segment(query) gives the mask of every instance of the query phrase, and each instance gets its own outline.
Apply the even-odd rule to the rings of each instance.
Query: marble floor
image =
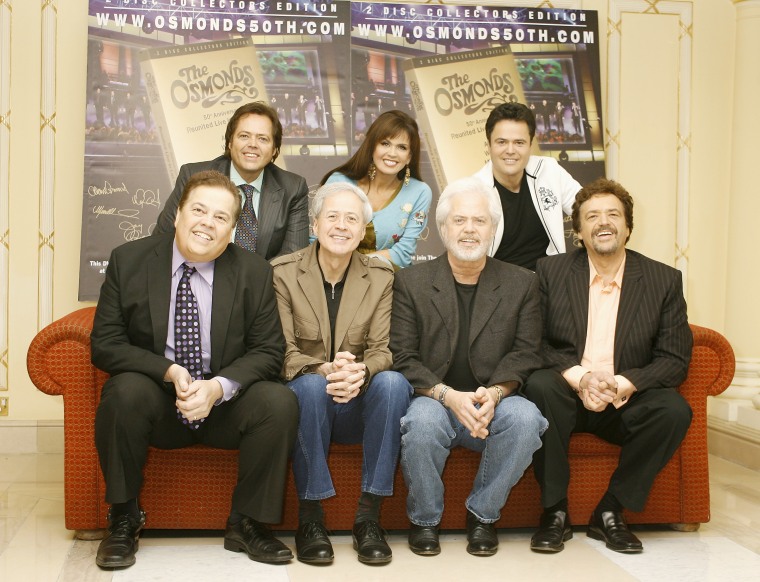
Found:
[[[409,552],[404,535],[390,535],[394,556],[392,563],[381,568],[359,565],[348,536],[334,536],[335,564],[325,567],[310,567],[295,561],[286,566],[268,566],[249,561],[245,555],[223,551],[221,537],[159,537],[150,531],[142,537],[136,566],[122,571],[101,571],[93,564],[98,542],[78,541],[63,526],[63,460],[60,454],[0,455],[0,582],[111,582],[251,580],[264,582],[377,581],[386,582],[432,580],[438,582],[476,580],[609,581],[753,581],[760,580],[760,474],[716,457],[710,457],[712,520],[695,533],[682,533],[656,528],[634,528],[646,547],[640,555],[620,555],[606,549],[602,543],[586,538],[584,528],[578,528],[563,552],[555,555],[534,554],[528,549],[529,531],[500,532],[500,550],[494,558],[477,558],[466,554],[463,533],[443,535],[442,554],[433,558],[421,558]],[[293,537],[283,536],[284,541],[293,546]]]

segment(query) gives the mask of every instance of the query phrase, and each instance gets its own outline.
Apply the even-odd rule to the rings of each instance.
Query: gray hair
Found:
[[[362,204],[362,213],[365,225],[371,221],[373,216],[373,212],[371,204],[366,194],[357,186],[348,182],[333,182],[322,186],[318,189],[312,201],[312,212],[314,218],[318,218],[321,212],[325,199],[342,192],[348,192],[353,194],[359,199]]]
[[[502,218],[502,211],[501,202],[498,196],[494,191],[493,187],[490,187],[481,180],[475,177],[466,177],[450,183],[441,194],[439,198],[436,210],[436,223],[439,234],[443,239],[442,230],[451,210],[452,199],[457,196],[462,195],[474,196],[478,195],[486,199],[493,227],[495,230]]]

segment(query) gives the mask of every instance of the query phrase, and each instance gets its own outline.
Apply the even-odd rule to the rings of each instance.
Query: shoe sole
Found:
[[[416,549],[410,546],[410,549],[414,554],[422,556],[432,556],[439,555],[441,551],[440,547],[434,549],[430,549],[426,550]]]
[[[619,553],[640,553],[643,551],[643,547],[635,548],[624,548],[616,547],[610,543],[605,535],[599,530],[595,528],[590,527],[587,531],[587,537],[597,540],[605,542],[606,547],[611,550],[615,551]]]
[[[324,565],[333,563],[335,557],[323,558],[303,558],[297,555],[297,560],[303,563],[313,565]]]
[[[491,550],[471,550],[467,547],[467,551],[470,555],[477,556],[492,556],[496,554],[499,548],[495,548]]]
[[[392,559],[392,555],[386,557],[380,558],[363,557],[359,553],[358,558],[359,562],[366,564],[370,564],[374,565],[390,563]],[[353,549],[358,552],[358,543],[353,539]]]
[[[101,560],[96,557],[96,565],[101,568],[106,569],[111,569],[126,568],[131,566],[136,563],[136,557],[135,555],[139,549],[139,544],[137,541],[135,544],[135,551],[132,556],[131,560],[127,561],[116,562],[110,561],[108,562]]]
[[[564,533],[563,534],[562,542],[557,546],[548,546],[544,545],[538,546],[534,546],[532,543],[530,547],[531,551],[546,553],[558,553],[564,549],[564,542],[565,542],[573,538],[573,534],[572,530]]]
[[[245,546],[237,542],[225,539],[224,544],[224,549],[229,551],[246,553],[250,559],[261,563],[274,564],[279,564],[289,562],[293,559],[292,553],[290,556],[274,557],[266,558],[249,553],[245,547]]]

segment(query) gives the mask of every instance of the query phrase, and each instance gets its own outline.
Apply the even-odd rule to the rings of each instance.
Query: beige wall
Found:
[[[725,256],[736,234],[729,228],[732,146],[757,150],[756,143],[734,144],[733,126],[736,7],[730,0],[682,2],[590,0],[551,2],[553,6],[599,10],[603,85],[605,89],[605,126],[616,130],[609,140],[608,153],[614,161],[611,177],[619,179],[636,197],[635,226],[631,246],[669,264],[677,264],[686,271],[690,321],[726,332],[727,293]],[[83,135],[87,21],[85,0],[0,0],[0,23],[11,31],[0,30],[2,51],[10,38],[10,86],[0,83],[0,103],[10,102],[9,124],[0,127],[0,144],[10,144],[0,150],[0,157],[9,156],[10,170],[0,176],[0,193],[5,189],[8,200],[0,200],[0,213],[9,209],[10,234],[0,233],[9,272],[0,272],[0,284],[7,292],[7,306],[0,309],[0,324],[6,331],[8,354],[1,354],[0,396],[10,396],[10,420],[62,419],[61,399],[40,394],[29,381],[25,365],[26,348],[48,314],[56,318],[82,306],[77,297],[84,139]],[[53,187],[54,251],[39,250],[41,223],[45,231],[46,189]],[[743,264],[756,266],[744,274],[743,289],[758,288],[757,252],[748,250]],[[751,344],[751,335],[739,330],[734,341],[738,354],[756,358],[760,349]],[[54,131],[40,128],[43,99],[55,103]],[[40,283],[49,269],[46,256],[53,256],[52,312]],[[52,64],[56,80],[53,85],[44,80],[44,63]],[[547,2],[479,2],[479,4],[543,5]],[[747,292],[733,290],[731,301],[748,301]],[[54,182],[48,182],[47,156],[54,161]],[[679,262],[675,244],[686,232]],[[8,75],[3,59],[0,79]],[[620,17],[609,26],[607,17]],[[750,224],[758,224],[756,212]]]

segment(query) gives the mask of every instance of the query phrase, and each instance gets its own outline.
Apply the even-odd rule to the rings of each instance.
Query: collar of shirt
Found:
[[[171,275],[174,276],[184,263],[194,267],[199,274],[209,286],[213,286],[214,270],[215,261],[204,262],[200,263],[187,261],[179,250],[175,241],[173,242],[172,265]]]
[[[599,275],[595,267],[590,258],[588,258],[590,271],[589,282],[589,287],[593,286],[598,278],[598,285],[603,286],[603,279],[601,275]],[[620,265],[615,275],[609,285],[615,284],[618,288],[622,289],[622,281],[626,259],[626,255],[624,255]]]
[[[230,167],[230,178],[233,183],[239,186],[243,184],[248,184],[254,187],[259,194],[262,189],[264,174],[266,170],[264,169],[254,181],[249,183],[241,177],[235,166],[231,162]]]

